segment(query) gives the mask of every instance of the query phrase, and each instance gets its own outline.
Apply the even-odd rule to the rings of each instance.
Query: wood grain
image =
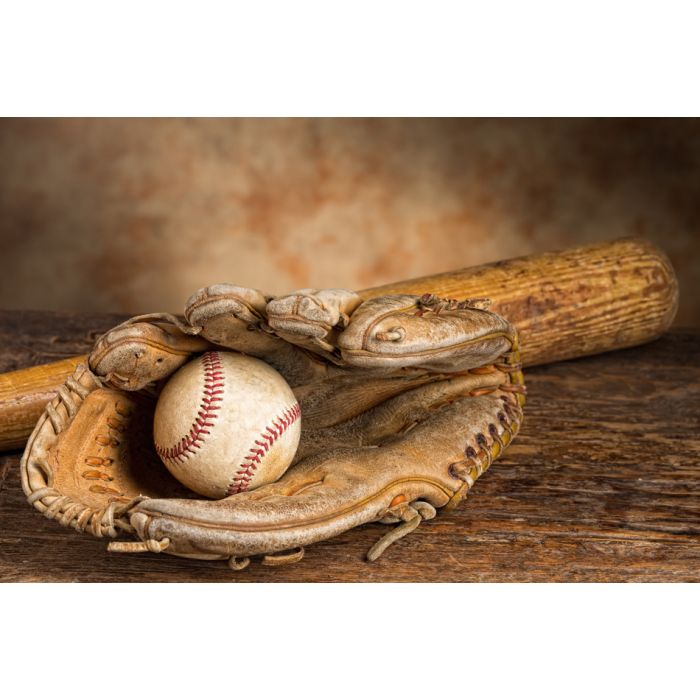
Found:
[[[21,447],[27,441],[27,426],[35,423],[48,403],[55,395],[55,387],[64,382],[66,377],[73,373],[79,364],[87,362],[87,355],[68,358],[57,362],[37,366],[30,375],[24,370],[18,370],[6,374],[0,384],[0,426],[2,426],[2,447],[8,449]]]
[[[528,256],[384,286],[361,292],[366,297],[398,293],[421,294],[428,292],[451,298],[487,297],[492,300],[491,309],[509,320],[519,331],[522,362],[527,367],[629,347],[655,339],[670,327],[678,307],[678,285],[672,266],[663,252],[644,239],[628,238],[596,245]]]
[[[2,451],[22,448],[47,403],[55,394],[56,390],[74,370],[79,363],[87,361],[86,355],[99,335],[126,318],[122,315],[106,314],[84,314],[80,316],[68,313],[53,313],[51,328],[42,328],[46,314],[29,311],[14,312],[0,311],[0,325],[11,337],[0,346],[0,362],[5,369],[0,378],[0,447]]]
[[[308,548],[304,560],[290,567],[268,568],[255,562],[244,572],[231,572],[223,562],[193,562],[160,554],[119,555],[106,552],[106,542],[78,534],[42,517],[26,500],[19,484],[19,452],[0,456],[0,581],[655,581],[700,581],[700,330],[674,331],[653,343],[635,348],[531,369],[525,374],[529,392],[523,429],[502,460],[478,481],[467,500],[452,512],[427,523],[391,548],[375,563],[364,562],[365,552],[389,526],[371,524]],[[88,351],[94,328],[107,328],[117,322],[116,317],[0,312],[0,372]]]

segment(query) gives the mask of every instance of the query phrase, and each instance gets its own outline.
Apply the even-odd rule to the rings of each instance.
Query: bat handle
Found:
[[[80,363],[87,363],[87,356],[69,357],[56,362],[0,374],[0,451],[23,448],[31,431],[47,404],[55,395],[58,388],[75,370]]]

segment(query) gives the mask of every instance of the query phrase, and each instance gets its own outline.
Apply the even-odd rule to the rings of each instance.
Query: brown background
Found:
[[[678,323],[700,326],[700,120],[302,119],[6,119],[0,121],[0,234],[3,262],[0,280],[0,308],[134,312],[181,309],[187,296],[199,286],[224,280],[277,293],[305,286],[363,287],[529,253],[631,235],[648,236],[668,253],[679,274],[682,291]]]

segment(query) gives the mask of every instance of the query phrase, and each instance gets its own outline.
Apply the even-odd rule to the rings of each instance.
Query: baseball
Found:
[[[222,498],[277,480],[291,464],[300,440],[300,406],[291,388],[279,373],[263,361],[234,352],[210,351],[184,365],[167,382],[158,399],[154,419],[154,440],[157,453],[173,476],[196,493],[213,498]]]

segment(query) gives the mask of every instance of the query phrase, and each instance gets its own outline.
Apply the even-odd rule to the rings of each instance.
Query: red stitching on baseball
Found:
[[[269,425],[263,430],[258,439],[254,440],[254,444],[250,449],[233,478],[228,489],[228,494],[232,495],[247,490],[257,468],[264,457],[274,444],[292,424],[296,422],[301,415],[300,403],[296,403],[270,422],[278,430],[274,429]]]
[[[180,462],[184,461],[200,447],[204,440],[204,435],[209,435],[210,431],[205,428],[212,428],[217,417],[224,390],[224,375],[219,352],[211,351],[202,355],[200,359],[204,368],[204,382],[203,395],[197,416],[189,430],[187,435],[183,436],[174,446],[166,448],[156,445],[155,448],[158,455],[165,460]]]

